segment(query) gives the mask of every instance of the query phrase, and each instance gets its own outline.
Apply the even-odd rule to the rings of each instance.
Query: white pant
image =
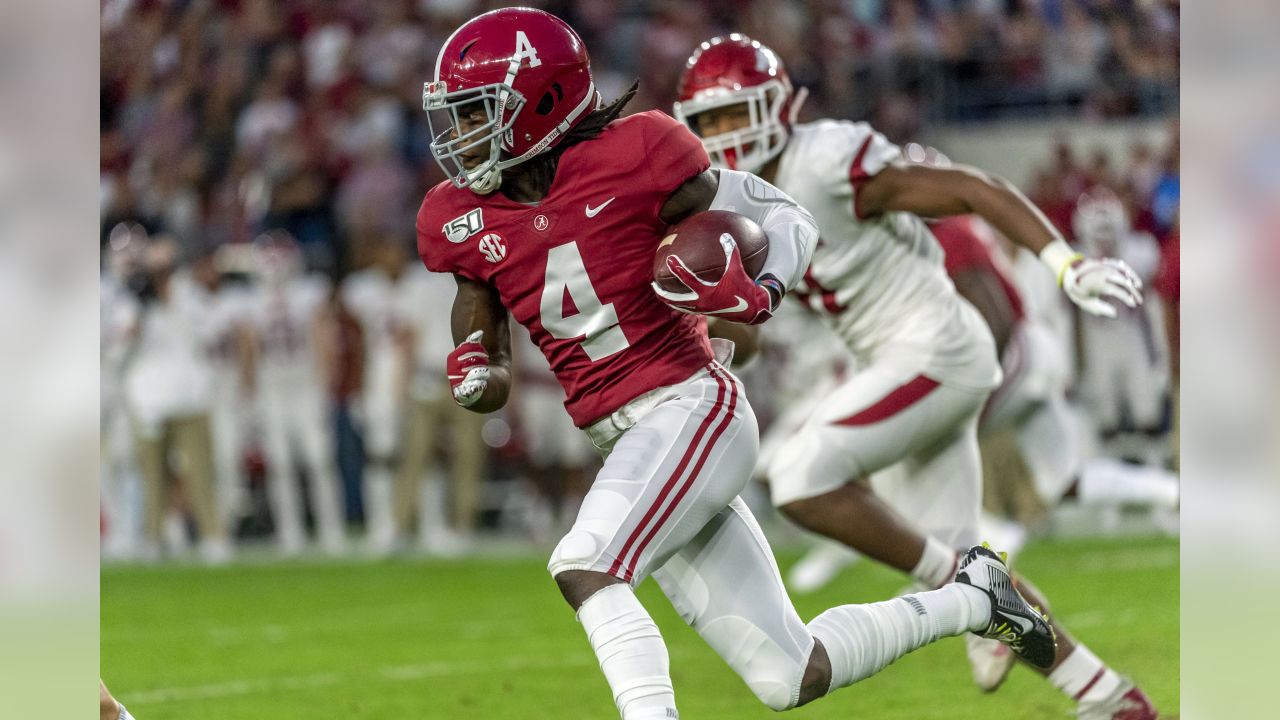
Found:
[[[329,550],[339,550],[344,534],[338,503],[333,439],[327,423],[327,409],[319,388],[303,388],[293,385],[269,387],[260,388],[260,407],[262,415],[264,452],[269,466],[269,488],[279,539],[288,549],[296,549],[303,541],[303,513],[295,469],[295,457],[300,459],[307,476],[313,512],[321,540]]]
[[[684,382],[643,396],[587,430],[608,458],[584,500],[575,523],[554,551],[548,568],[553,575],[569,570],[589,570],[608,573],[637,586],[651,572],[680,615],[759,693],[784,668],[797,677],[783,679],[786,687],[797,687],[814,641],[789,600],[767,541],[739,494],[749,480],[758,450],[757,422],[736,377],[715,363]]]
[[[1163,415],[1165,395],[1169,386],[1169,374],[1161,327],[1150,315],[1158,301],[1154,300],[1135,310],[1123,312],[1118,319],[1084,317],[1085,372],[1083,377],[1090,408],[1099,427],[1104,430],[1117,430],[1126,415],[1140,431],[1159,425]]]
[[[772,500],[776,506],[829,493],[859,478],[871,478],[877,494],[921,529],[953,547],[968,547],[977,540],[982,493],[982,472],[977,440],[977,418],[989,392],[940,382],[922,374],[923,368],[901,363],[881,362],[856,371],[850,378],[833,390],[802,426],[777,452],[768,471]]]

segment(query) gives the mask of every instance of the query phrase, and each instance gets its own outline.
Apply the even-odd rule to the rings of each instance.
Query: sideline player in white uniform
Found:
[[[368,549],[378,555],[394,550],[398,538],[393,503],[395,473],[399,466],[412,365],[412,332],[398,306],[399,288],[408,272],[410,257],[395,237],[384,237],[371,244],[372,265],[346,276],[340,288],[341,301],[359,321],[364,335],[364,377],[361,396],[355,403],[366,458],[363,481]]]
[[[458,288],[451,315],[455,347],[446,369],[456,402],[477,412],[494,412],[510,398],[512,372],[509,325],[512,316],[528,329],[566,390],[566,410],[607,456],[572,527],[553,552],[548,569],[586,632],[623,720],[678,719],[666,646],[633,588],[651,574],[685,621],[736,671],[764,705],[788,711],[868,677],[908,652],[943,637],[973,631],[1004,638],[1032,661],[1047,665],[1055,654],[1051,629],[1014,589],[1000,557],[982,547],[969,550],[953,585],[884,602],[831,608],[805,625],[787,596],[767,542],[741,498],[759,449],[755,418],[736,378],[713,356],[702,314],[750,324],[767,321],[785,291],[800,280],[818,233],[811,216],[781,192],[747,173],[715,170],[689,130],[656,110],[618,119],[634,88],[606,106],[596,92],[583,42],[564,22],[543,11],[510,7],[481,15],[460,27],[444,44],[423,95],[433,132],[432,153],[450,179],[429,190],[416,222],[420,255],[429,270],[454,274]],[[654,256],[669,226],[699,211],[733,207],[754,220],[769,239],[769,256],[758,278],[747,274],[732,238],[720,237],[726,265],[715,283],[698,278],[673,254],[666,264],[688,289],[675,294],[652,287]]]
[[[124,391],[123,366],[129,343],[124,331],[132,303],[127,279],[141,267],[146,234],[141,226],[130,223],[120,223],[111,230],[100,282],[100,386],[102,509],[105,527],[102,547],[104,558],[128,559],[136,555],[142,547],[141,481],[133,448],[134,443]]]
[[[1006,182],[970,168],[938,168],[902,163],[900,150],[866,124],[825,120],[793,126],[799,104],[776,53],[737,33],[705,42],[694,52],[681,79],[675,114],[696,130],[716,164],[758,172],[812,212],[823,234],[804,280],[805,300],[824,316],[853,352],[859,367],[776,456],[768,476],[775,505],[797,523],[908,573],[927,588],[948,583],[959,549],[976,542],[981,498],[981,467],[976,433],[980,411],[1001,377],[993,337],[979,313],[958,296],[943,267],[943,252],[921,217],[978,214],[1009,237],[1039,253],[1071,299],[1088,312],[1114,317],[1113,300],[1133,307],[1141,302],[1138,279],[1121,261],[1085,259],[1071,250],[1037,209]],[[1076,700],[1081,718],[1155,718],[1144,694],[1060,630],[1057,657],[1047,674],[1055,686]],[[901,521],[895,509],[915,522],[928,536]],[[873,491],[865,481],[884,472]]]
[[[260,277],[251,299],[248,315],[256,342],[256,389],[265,453],[269,468],[269,492],[280,550],[289,556],[301,552],[306,546],[303,511],[297,477],[298,459],[306,475],[320,547],[327,554],[341,554],[345,548],[345,532],[339,507],[334,449],[327,397],[329,326],[328,310],[329,284],[321,275],[303,275],[303,259],[296,241],[283,231],[273,231],[256,239],[254,249]]]

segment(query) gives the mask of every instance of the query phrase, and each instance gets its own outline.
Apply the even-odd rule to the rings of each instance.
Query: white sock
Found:
[[[582,604],[578,612],[578,619],[583,626],[605,676],[613,692],[615,702],[623,720],[667,720],[677,717],[673,687],[670,679],[668,653],[658,628],[627,584],[614,584],[595,593]]]
[[[959,556],[956,551],[929,535],[926,540],[921,558],[911,572],[911,577],[924,587],[935,589],[952,582],[958,568]]]
[[[135,720],[133,717],[122,704],[117,703],[119,708],[119,714],[117,720]]]
[[[809,623],[808,628],[826,649],[832,668],[831,690],[849,685],[875,674],[900,657],[938,639],[984,628],[990,623],[991,612],[989,598],[981,591],[965,584],[951,584],[937,590],[909,595],[880,603],[840,606],[826,611]]]
[[[1078,702],[1104,698],[1110,695],[1123,681],[1118,674],[1111,670],[1084,645],[1078,644],[1073,651],[1048,677],[1049,681],[1067,696]]]

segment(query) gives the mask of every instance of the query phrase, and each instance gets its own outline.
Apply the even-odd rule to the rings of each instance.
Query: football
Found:
[[[730,211],[708,210],[688,217],[671,228],[659,245],[654,264],[654,280],[661,287],[672,292],[686,292],[687,288],[669,270],[666,263],[668,257],[674,253],[701,279],[712,283],[719,279],[725,267],[725,254],[721,241],[721,235],[727,235],[737,244],[745,271],[754,278],[759,274],[767,257],[768,245],[766,235],[755,222],[744,216]]]

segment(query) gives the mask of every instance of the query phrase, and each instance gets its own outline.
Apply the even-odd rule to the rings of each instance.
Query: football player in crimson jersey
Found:
[[[458,287],[451,315],[456,348],[446,363],[456,402],[480,413],[503,406],[511,387],[509,316],[527,328],[566,392],[566,410],[607,457],[571,528],[554,551],[548,568],[586,631],[623,720],[678,717],[663,640],[632,588],[651,574],[685,620],[739,673],[760,700],[777,711],[796,707],[872,674],[907,652],[945,636],[974,631],[1001,637],[1040,663],[1053,659],[1053,635],[1038,613],[1012,589],[1003,562],[988,550],[973,549],[949,587],[877,604],[834,607],[805,625],[786,594],[767,543],[739,494],[749,479],[758,449],[758,428],[738,381],[713,355],[702,314],[750,324],[766,321],[786,290],[800,281],[817,237],[812,216],[780,191],[747,172],[709,170],[709,159],[690,130],[657,110],[617,119],[634,89],[607,106],[597,97],[585,48],[565,23],[542,11],[514,7],[486,13],[461,26],[445,43],[423,97],[436,136],[431,151],[450,179],[428,192],[417,219],[419,250],[427,269],[454,274]],[[754,220],[769,238],[768,258],[758,278],[747,277],[735,248],[727,247],[725,272],[716,284],[695,283],[671,306],[651,289],[653,257],[669,224],[708,208],[734,210]]]
[[[922,218],[977,214],[1014,241],[1038,253],[1072,301],[1091,314],[1114,317],[1116,301],[1132,308],[1141,302],[1140,281],[1122,261],[1086,259],[1073,251],[1035,207],[1007,182],[970,168],[904,164],[900,150],[867,124],[827,120],[795,124],[800,102],[776,53],[749,38],[736,34],[709,40],[694,51],[681,78],[675,115],[697,133],[717,166],[752,171],[794,197],[814,215],[823,234],[798,293],[843,338],[859,366],[775,456],[767,473],[775,506],[799,524],[910,574],[925,588],[949,583],[959,550],[977,540],[982,485],[977,430],[981,409],[1002,377],[991,332],[973,306],[961,300],[943,268],[943,252]],[[1064,638],[1047,673],[1054,684],[1077,701],[1081,719],[1145,720],[1156,716],[1144,694],[1070,638]],[[923,533],[903,520],[899,512],[918,525]],[[1022,582],[1023,593],[1038,594]]]

